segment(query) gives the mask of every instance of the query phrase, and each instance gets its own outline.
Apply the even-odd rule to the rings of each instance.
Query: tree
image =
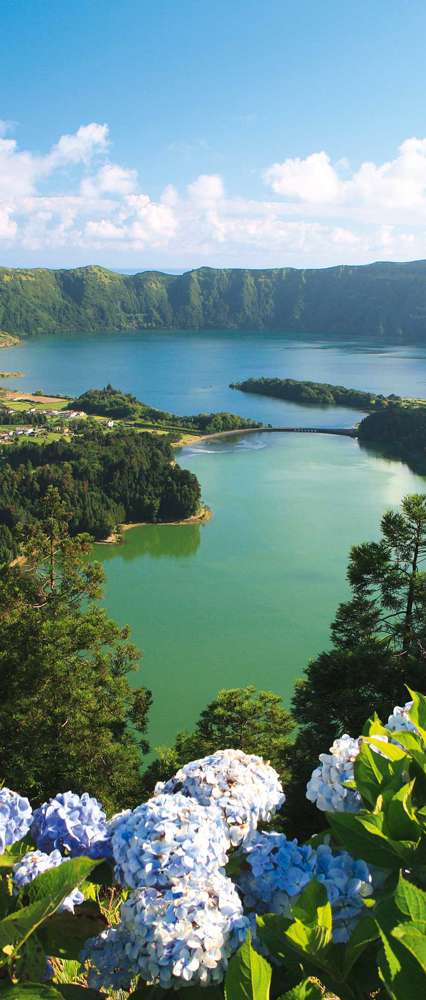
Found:
[[[356,645],[378,640],[385,646],[397,653],[423,655],[426,644],[426,574],[421,570],[426,554],[426,495],[411,495],[403,499],[400,512],[389,511],[384,514],[381,523],[382,538],[377,542],[370,542],[355,546],[351,550],[348,571],[348,576],[353,595],[350,601],[340,605],[332,629],[332,635],[337,647],[351,649]]]
[[[283,706],[281,696],[268,691],[257,691],[252,685],[241,688],[219,690],[217,697],[202,711],[193,733],[182,732],[178,734],[173,748],[158,748],[158,758],[144,774],[144,785],[149,792],[157,780],[166,780],[183,764],[221,749],[233,748],[265,757],[279,773],[285,782],[289,775],[288,764],[290,740],[294,725],[291,715]]]
[[[326,752],[333,740],[347,733],[356,738],[361,732],[365,719],[377,710],[386,719],[396,704],[404,704],[407,699],[407,686],[426,692],[425,652],[426,626],[426,577],[421,568],[426,554],[426,496],[412,495],[403,499],[400,512],[387,511],[381,521],[382,536],[378,542],[368,542],[352,547],[347,574],[352,588],[352,599],[339,606],[331,631],[335,647],[320,654],[306,669],[302,680],[297,683],[292,703],[293,715],[300,728],[291,753],[292,783],[286,810],[295,829],[307,832],[323,824],[320,815],[305,799],[306,782],[317,763],[319,753]]]
[[[40,504],[37,522],[31,533],[25,532],[20,558],[0,571],[0,774],[5,782],[37,802],[62,790],[88,791],[100,798],[107,807],[116,808],[140,801],[140,764],[147,747],[144,736],[151,695],[143,688],[132,692],[126,675],[139,662],[139,653],[128,640],[129,630],[115,624],[97,602],[102,593],[103,572],[99,564],[88,561],[90,536],[80,535],[71,540],[68,529],[69,514],[56,488],[51,486]]]

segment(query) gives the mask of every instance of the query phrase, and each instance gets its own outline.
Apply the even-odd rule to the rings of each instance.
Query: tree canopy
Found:
[[[116,625],[97,603],[102,594],[103,573],[100,565],[86,560],[91,541],[83,534],[71,539],[68,528],[69,513],[56,488],[51,486],[43,500],[37,525],[25,533],[20,558],[11,566],[4,566],[0,573],[0,774],[8,786],[19,788],[35,802],[69,789],[78,792],[88,791],[99,797],[112,809],[139,800],[141,756],[147,751],[145,732],[151,696],[145,688],[131,690],[127,675],[139,665],[140,654],[129,640],[129,630]]]

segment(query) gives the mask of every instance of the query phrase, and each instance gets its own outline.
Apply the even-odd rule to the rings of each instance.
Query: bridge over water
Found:
[[[357,428],[307,427],[274,427],[269,427],[247,428],[229,430],[201,436],[197,440],[201,441],[225,438],[226,437],[243,435],[254,433],[290,433],[329,434],[354,438],[358,436]]]

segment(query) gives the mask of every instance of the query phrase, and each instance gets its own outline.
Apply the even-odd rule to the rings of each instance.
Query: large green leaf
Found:
[[[313,878],[304,889],[291,906],[291,910],[294,921],[285,932],[287,937],[299,948],[311,956],[315,956],[330,944],[332,939],[332,911],[325,886]]]
[[[88,901],[77,907],[74,914],[67,912],[54,914],[41,929],[40,934],[47,955],[70,959],[78,959],[85,941],[89,938],[96,936],[105,930],[107,923],[96,903]]]
[[[48,870],[40,874],[24,888],[25,895],[31,902],[48,897],[53,900],[57,900],[55,908],[77,887],[86,880],[93,870],[103,862],[85,857],[78,857],[69,860],[57,867]]]
[[[426,923],[426,892],[416,886],[401,875],[394,893],[394,901],[400,912],[416,923]]]
[[[389,796],[389,800],[385,799],[384,806],[386,829],[389,833],[390,837],[395,840],[412,840],[418,843],[422,832],[421,827],[417,820],[411,797],[415,782],[412,781],[405,784],[399,789]]]
[[[424,923],[406,922],[395,927],[392,932],[392,936],[398,940],[404,948],[406,948],[419,964],[425,976],[424,983],[424,990],[426,995],[426,928]]]
[[[25,895],[30,901],[28,905],[5,917],[0,923],[0,950],[3,954],[3,965],[28,939],[56,910],[65,897],[71,893],[73,889],[83,882],[92,869],[99,862],[84,858],[75,858],[57,868],[43,873],[25,888]]]
[[[365,914],[357,923],[346,946],[344,953],[343,966],[343,971],[346,978],[352,968],[366,949],[375,941],[377,941],[379,934],[376,922],[369,914]]]
[[[55,986],[45,984],[29,983],[22,984],[10,985],[4,987],[0,987],[0,994],[1,1000],[62,1000],[61,995]]]
[[[364,812],[355,814],[347,813],[326,813],[329,823],[337,839],[347,850],[358,858],[387,869],[400,869],[402,861],[408,861],[411,856],[413,845],[409,843],[390,840],[383,831],[383,816]]]
[[[231,959],[228,966],[225,981],[225,1000],[269,1000],[270,987],[272,971],[268,962],[256,952],[251,943],[251,936],[249,933],[245,941]]]

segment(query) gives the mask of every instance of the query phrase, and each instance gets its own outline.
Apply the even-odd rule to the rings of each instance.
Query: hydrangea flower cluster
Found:
[[[361,860],[354,860],[348,852],[344,851],[333,853],[328,845],[323,844],[318,847],[316,854],[315,878],[325,885],[333,914],[333,939],[335,943],[343,943],[347,942],[363,910],[363,899],[371,895],[373,891],[373,881],[371,873],[366,863]]]
[[[330,748],[330,754],[319,754],[320,766],[315,769],[307,785],[306,797],[322,811],[357,812],[361,805],[361,797],[356,790],[345,787],[344,782],[354,779],[354,762],[359,752],[359,741],[346,734],[340,738],[335,740]]]
[[[364,861],[356,861],[346,852],[333,853],[328,845],[324,844],[314,850],[307,845],[299,845],[297,840],[290,841],[281,833],[259,833],[252,838],[242,851],[250,870],[240,872],[237,882],[246,908],[254,910],[258,913],[272,912],[290,915],[290,899],[299,894],[314,877],[325,885],[333,914],[333,938],[335,942],[347,941],[363,909],[363,899],[372,894],[373,888],[372,874]]]
[[[13,868],[13,872],[12,879],[15,893],[31,882],[40,874],[48,870],[59,866],[71,859],[62,857],[59,850],[55,850],[48,854],[36,850],[27,852],[17,864]],[[79,889],[76,888],[66,897],[58,908],[58,912],[62,912],[66,911],[74,913],[74,907],[84,902],[84,896]]]
[[[23,838],[28,832],[30,828],[32,817],[32,810],[28,799],[5,787],[0,789],[0,853],[4,853],[5,849]]]
[[[80,796],[69,791],[51,798],[34,812],[31,832],[39,850],[49,852],[55,849],[68,852],[71,857],[83,855],[96,859],[111,856],[111,843],[106,815],[98,801],[85,792]]]
[[[276,771],[260,757],[246,754],[242,751],[228,748],[187,764],[179,770],[174,777],[164,784],[159,783],[155,789],[169,795],[179,792],[194,799],[203,806],[214,804],[219,808],[228,826],[232,845],[237,846],[252,832],[256,829],[259,822],[267,822],[286,800]]]
[[[80,957],[81,963],[87,963],[87,977],[88,987],[95,990],[101,989],[128,990],[134,974],[130,967],[129,958],[126,951],[128,939],[123,927],[119,925],[118,927],[110,927],[96,937],[87,940]]]
[[[134,968],[145,980],[157,982],[165,989],[191,982],[205,985],[222,980],[229,956],[245,938],[249,922],[243,915],[241,902],[231,880],[220,874],[216,874],[207,879],[187,879],[160,894],[156,889],[142,889],[134,893],[122,908],[122,926],[127,936],[126,951]]]
[[[290,899],[299,893],[312,880],[316,860],[315,853],[309,845],[299,845],[297,839],[289,840],[283,833],[254,833],[245,844],[242,852],[247,865],[238,875],[237,886],[242,896],[245,908],[261,913],[273,912],[288,914]]]
[[[385,727],[391,731],[408,731],[416,733],[417,729],[413,722],[409,719],[409,712],[413,705],[413,701],[409,701],[403,706],[395,706],[392,713],[389,717]]]
[[[222,868],[226,864],[229,839],[220,811],[213,805],[205,807],[179,793],[175,795],[159,794],[137,808],[117,826],[112,838],[113,853],[117,864],[116,875],[120,882],[133,888],[152,887],[159,889],[191,874],[208,876]]]

